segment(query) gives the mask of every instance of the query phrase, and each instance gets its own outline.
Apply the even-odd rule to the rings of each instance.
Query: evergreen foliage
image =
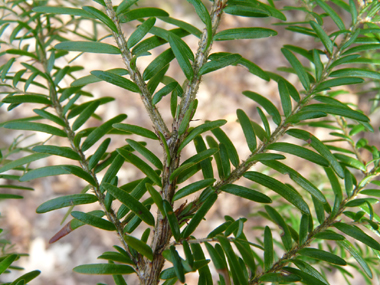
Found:
[[[186,273],[198,272],[200,284],[314,284],[328,284],[328,271],[338,270],[350,285],[352,268],[360,272],[368,285],[380,274],[379,260],[380,256],[378,203],[380,182],[376,178],[380,172],[380,151],[365,139],[365,135],[378,132],[371,124],[369,116],[378,109],[380,79],[378,50],[380,46],[379,1],[305,0],[287,6],[268,0],[267,4],[254,0],[188,0],[205,28],[201,30],[186,22],[173,18],[162,8],[145,7],[143,0],[95,0],[85,4],[75,0],[46,1],[36,0],[1,1],[0,40],[3,50],[1,57],[8,60],[0,67],[1,105],[10,112],[33,105],[35,115],[0,123],[1,128],[46,133],[66,141],[70,147],[52,144],[50,140],[19,148],[20,138],[0,153],[0,177],[19,182],[1,187],[29,191],[28,180],[66,174],[77,176],[88,184],[81,192],[47,200],[35,210],[40,214],[66,207],[72,218],[51,241],[56,241],[85,225],[111,232],[119,237],[121,243],[100,256],[105,262],[76,266],[74,272],[85,274],[110,274],[117,285],[126,284],[123,275],[135,273],[141,285],[186,283]],[[223,128],[227,120],[193,121],[198,107],[197,94],[203,76],[228,66],[242,66],[257,77],[278,83],[279,108],[270,101],[268,94],[259,94],[251,90],[242,90],[242,94],[257,103],[260,120],[252,120],[242,105],[236,114],[251,155],[243,158]],[[279,74],[268,71],[240,55],[227,52],[212,53],[213,42],[278,37],[275,25],[285,25],[287,30],[309,36],[314,42],[315,48],[308,50],[301,46],[285,45],[280,51],[289,64],[278,71],[297,75],[302,88],[298,89]],[[255,228],[261,232],[253,241],[244,225],[249,217],[225,217],[225,221],[204,237],[194,237],[195,232],[217,200],[221,192],[251,201],[268,226]],[[126,123],[127,114],[117,114],[106,121],[97,114],[98,107],[116,99],[110,96],[93,99],[86,86],[95,82],[116,85],[128,95],[140,96],[152,125],[151,129]],[[102,57],[118,55],[125,68],[94,70],[85,77],[78,78],[77,73],[84,68],[73,64],[73,54],[95,53]],[[344,86],[357,84],[362,93],[375,94],[369,108],[363,110],[339,97]],[[330,186],[321,187],[312,176],[307,177],[280,161],[291,155],[315,171],[323,170],[322,181]],[[250,18],[251,27],[230,27],[224,30],[219,28],[223,13]],[[120,186],[118,174],[122,167],[136,167],[145,177]],[[4,245],[0,263],[0,275],[16,268],[12,264],[21,255],[12,253]],[[54,155],[70,159],[70,164],[36,167],[33,162]],[[143,70],[139,65],[139,59],[162,45],[168,47]],[[38,275],[39,270],[24,274],[10,285],[26,284]],[[75,205],[98,203],[100,209],[86,213],[74,210]],[[287,10],[305,15],[303,22],[289,22],[285,16]],[[183,73],[176,78],[167,76],[172,61],[177,62]],[[270,29],[256,26],[255,18],[268,18],[274,26]],[[182,152],[193,143],[197,153],[183,162]],[[317,128],[329,130],[333,139],[327,141],[317,137]],[[195,52],[184,40],[184,36],[199,43]],[[179,204],[174,202],[195,193],[197,198]],[[1,193],[0,199],[23,198],[19,195]],[[124,34],[124,23],[136,27],[132,33]],[[169,31],[160,26],[163,21],[178,27]],[[172,122],[166,122],[160,115],[164,112],[172,114]],[[334,32],[324,30],[325,22],[334,23]],[[252,184],[252,189],[235,183],[240,179]],[[151,139],[162,155],[146,146]],[[92,30],[82,31],[82,22],[91,23]],[[161,100],[170,95],[170,105],[166,109]],[[124,146],[114,149],[111,141],[125,142]],[[129,134],[141,135],[142,141],[130,140]],[[140,227],[146,228],[142,236],[136,236],[135,230]],[[108,31],[107,37],[99,38],[100,28]],[[22,153],[21,158],[13,159],[13,153]],[[213,278],[211,267],[216,269],[218,277]],[[63,67],[62,58],[72,59]],[[198,173],[199,181],[188,179]],[[104,41],[113,36],[114,44]],[[89,120],[98,127],[87,127]]]

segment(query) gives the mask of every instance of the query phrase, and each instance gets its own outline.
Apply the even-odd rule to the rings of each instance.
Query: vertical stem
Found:
[[[167,140],[170,153],[170,159],[168,162],[164,158],[164,171],[162,175],[163,186],[162,189],[162,198],[171,202],[176,186],[176,179],[170,182],[170,176],[174,170],[178,168],[180,161],[180,155],[177,150],[185,135],[178,136],[177,129],[181,122],[184,115],[188,109],[191,103],[195,98],[202,77],[198,74],[199,70],[207,60],[211,48],[211,44],[207,48],[207,32],[205,29],[202,35],[193,65],[194,75],[192,81],[188,83],[182,100],[180,106],[180,113],[173,123],[173,131],[171,135]],[[162,251],[166,248],[170,241],[172,233],[167,219],[158,213],[153,239],[151,246],[154,254],[154,258],[152,262],[147,260],[144,273],[140,280],[141,284],[148,285],[158,284],[159,280],[159,276],[162,270],[165,260],[162,255]],[[226,0],[221,1],[215,1],[211,13],[213,32],[214,35],[219,24],[223,8],[226,4]]]

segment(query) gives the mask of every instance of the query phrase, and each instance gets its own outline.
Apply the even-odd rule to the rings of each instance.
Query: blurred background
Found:
[[[24,191],[25,199],[0,202],[0,210],[3,217],[1,221],[2,226],[7,232],[6,237],[11,239],[16,251],[29,254],[29,257],[21,258],[17,264],[27,271],[38,269],[43,273],[30,284],[73,285],[83,285],[101,283],[114,284],[111,276],[90,276],[73,273],[72,268],[81,264],[104,262],[96,258],[119,243],[115,234],[86,226],[80,228],[53,244],[48,244],[49,239],[65,225],[59,225],[68,209],[62,209],[44,214],[36,214],[35,210],[41,203],[61,195],[79,193],[87,184],[73,176],[62,175],[32,181],[33,191]],[[267,82],[251,74],[241,67],[228,67],[204,76],[197,97],[199,101],[198,110],[194,118],[193,127],[207,120],[227,119],[228,123],[222,128],[228,134],[238,150],[241,161],[245,160],[250,153],[241,129],[237,122],[236,109],[241,108],[254,120],[259,118],[254,102],[242,95],[242,91],[247,90],[256,92],[270,99],[276,106],[280,106],[277,83],[273,81]],[[316,47],[322,48],[321,44],[306,36],[287,31],[284,26],[271,24],[281,22],[276,19],[243,18],[224,14],[219,29],[254,26],[271,28],[278,32],[278,36],[264,39],[214,42],[212,52],[238,53],[268,71],[277,72],[277,68],[288,65],[280,50],[283,45],[290,44],[308,49]],[[263,233],[253,228],[264,226],[264,221],[256,214],[260,207],[231,195],[222,194],[194,235],[199,238],[206,236],[212,229],[224,222],[224,216],[229,215],[236,219],[240,217],[248,218],[245,228],[247,236],[253,239]],[[96,97],[113,96],[116,100],[100,107],[97,111],[104,121],[122,112],[128,115],[127,123],[139,125],[151,129],[151,123],[138,94],[133,94],[107,83],[95,83],[84,88]],[[203,25],[188,2],[178,0],[158,1],[140,0],[139,6],[155,6],[166,10],[171,16],[188,22],[202,30]],[[104,70],[119,67],[124,68],[123,63],[118,56],[91,54],[85,53],[71,64],[84,66],[84,70],[76,73],[78,77],[86,76],[93,70]],[[48,139],[48,136],[8,130],[1,128],[0,147],[4,148],[12,144],[18,135],[23,135],[21,145],[25,146]],[[319,174],[322,169],[311,168],[309,164],[290,158],[285,161],[306,177],[312,176],[317,186],[322,187]],[[119,173],[119,186],[142,177],[140,171],[126,163]],[[359,104],[363,110],[368,111],[371,94],[357,96],[355,88],[349,88],[344,101]],[[4,105],[0,109],[0,122],[20,117],[33,116],[33,104],[30,109],[17,108],[8,114]],[[141,71],[159,54],[168,48],[167,44],[152,51],[152,55],[138,58],[137,64]],[[166,123],[171,126],[170,98],[164,98],[158,105]],[[33,162],[33,167],[68,163],[64,158],[53,156],[44,160]],[[177,63],[172,61],[168,75],[176,78],[178,82],[183,82],[184,77]],[[295,11],[283,11],[290,22],[305,21],[305,14]],[[331,284],[343,284],[342,275],[334,269],[330,274]],[[114,136],[110,149],[122,146],[125,142],[126,136]],[[189,36],[184,39],[195,53],[198,43],[194,36]],[[296,76],[282,73],[285,78],[301,90],[302,86],[297,80]],[[147,142],[150,149],[162,158],[161,148],[158,143]],[[134,22],[122,25],[127,38],[138,23]],[[75,207],[82,212],[98,209],[97,204]],[[185,150],[182,161],[196,152],[190,144]],[[379,135],[377,131],[372,138],[366,138],[380,149]],[[293,0],[275,1],[278,8],[294,4]],[[75,57],[77,53],[70,53],[60,61],[63,66]],[[378,130],[379,116],[373,113],[371,120],[374,128]],[[328,133],[324,130],[318,130],[316,134],[320,139],[328,139]],[[21,274],[17,272],[7,275],[1,282],[10,281]],[[196,275],[187,275],[187,284],[197,284]],[[352,284],[363,284],[360,275],[356,274]],[[165,28],[174,28],[158,19],[156,25]],[[329,32],[336,28],[327,20],[324,26]],[[51,138],[49,143],[68,144],[61,139]],[[349,15],[341,11],[340,15],[347,24],[350,20]],[[127,284],[139,284],[135,277],[128,277]],[[8,60],[7,54],[0,57],[0,66]],[[86,127],[99,125],[99,121],[91,120]],[[269,171],[258,165],[253,167],[267,173]],[[201,176],[194,176],[188,182],[198,181]],[[141,236],[144,228],[135,231],[136,236]],[[82,30],[92,30],[91,26],[83,25]],[[251,186],[247,181],[239,181],[242,185]],[[56,5],[58,1],[49,1],[48,5]],[[4,179],[0,179],[0,184],[9,184]],[[136,140],[142,137],[127,136]],[[8,30],[3,36],[7,36],[12,31]],[[270,192],[261,187],[259,191]],[[71,82],[62,82],[68,86]],[[96,144],[89,152],[97,148]],[[216,276],[214,267],[210,266]],[[194,198],[186,198],[190,201]]]

